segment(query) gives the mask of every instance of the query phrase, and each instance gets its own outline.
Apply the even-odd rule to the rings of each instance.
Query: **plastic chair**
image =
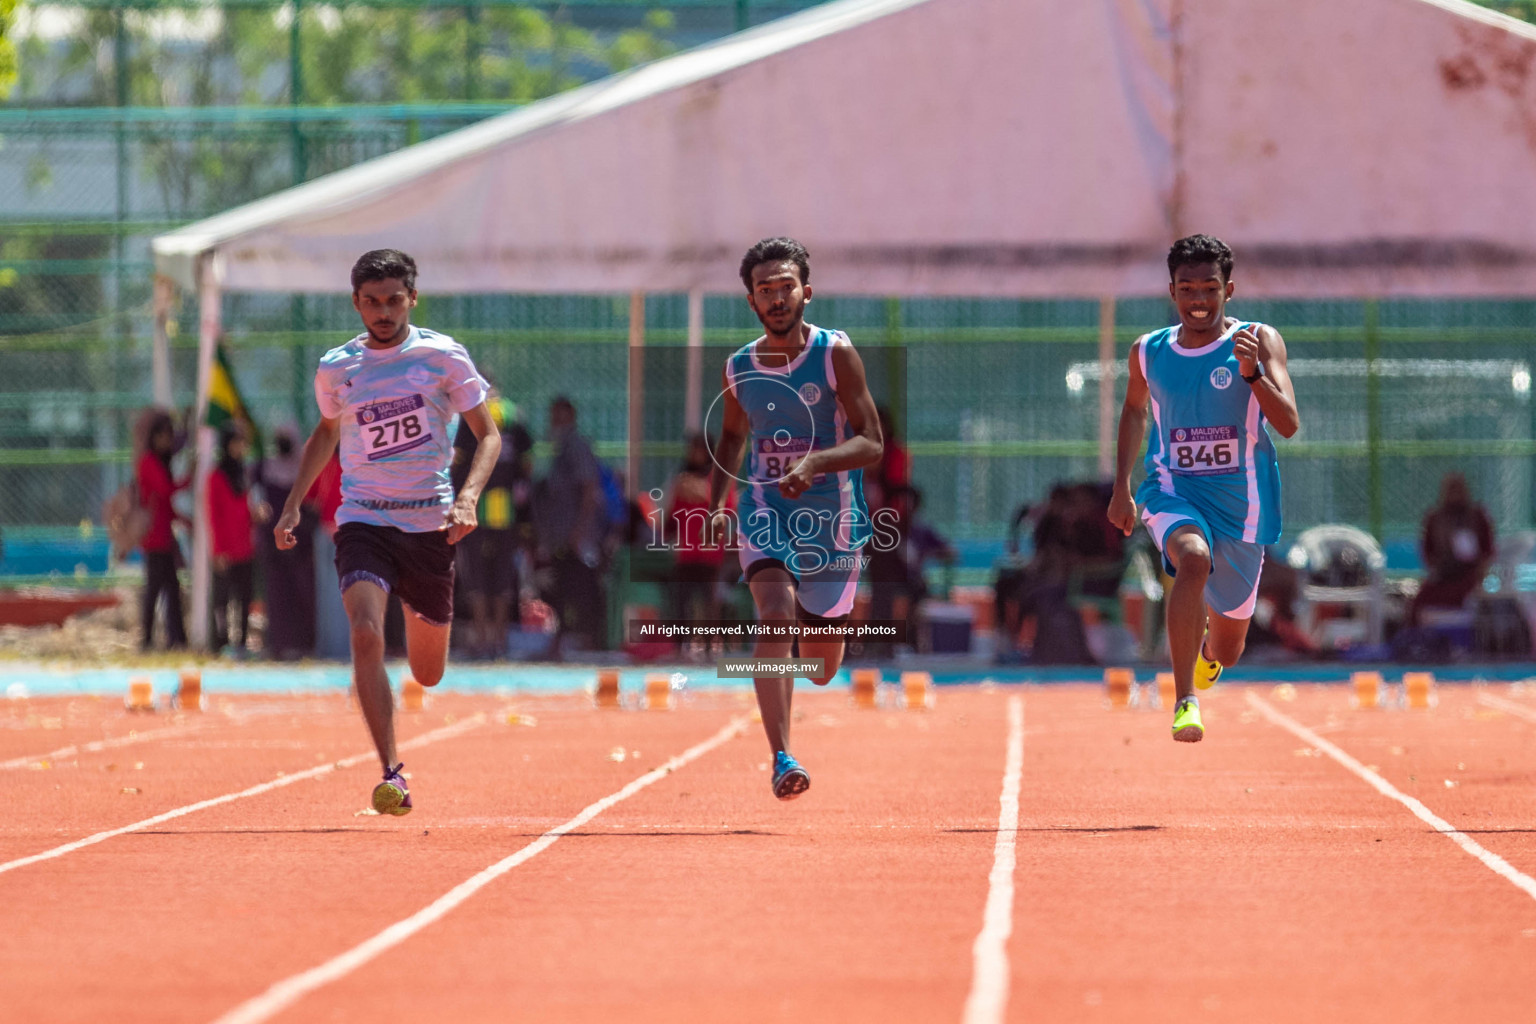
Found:
[[[1308,529],[1298,537],[1287,558],[1290,565],[1305,574],[1299,597],[1298,622],[1302,629],[1317,640],[1317,608],[1322,605],[1361,607],[1366,615],[1366,642],[1373,645],[1382,643],[1384,634],[1384,556],[1374,537],[1360,529],[1344,525],[1323,525]]]

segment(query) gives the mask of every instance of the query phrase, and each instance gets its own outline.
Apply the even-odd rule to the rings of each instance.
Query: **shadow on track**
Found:
[[[1096,827],[1051,826],[1035,827],[1021,827],[1013,831],[1024,833],[1078,833],[1099,834],[1129,832],[1150,832],[1163,830],[1165,826],[1155,825],[1134,825],[1130,826]],[[1000,830],[995,827],[985,828],[951,828],[942,830],[943,832],[961,834],[982,833],[995,834]]]

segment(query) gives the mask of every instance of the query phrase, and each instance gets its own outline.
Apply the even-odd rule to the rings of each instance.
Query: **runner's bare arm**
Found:
[[[857,469],[879,462],[883,454],[883,440],[875,403],[868,389],[866,375],[861,358],[851,345],[841,344],[832,348],[832,360],[837,382],[837,398],[854,436],[830,448],[808,454],[778,483],[784,497],[795,498],[809,488],[815,475]]]
[[[299,525],[303,501],[318,476],[336,450],[340,433],[340,419],[322,416],[304,446],[298,473],[282,511],[274,527],[274,537],[279,551],[293,548],[298,543],[291,530]]]
[[[1245,329],[1234,334],[1234,354],[1238,357],[1241,375],[1252,376],[1260,363],[1265,375],[1249,385],[1266,418],[1286,438],[1292,438],[1299,428],[1299,414],[1292,382],[1288,372],[1288,353],[1283,339],[1273,327],[1262,324],[1257,332]]]
[[[468,427],[479,441],[467,476],[445,518],[444,528],[448,531],[447,542],[454,544],[477,527],[477,507],[479,498],[499,458],[501,447],[501,437],[486,403],[482,403],[462,413],[461,429]]]
[[[1140,347],[1144,342],[1144,338],[1132,345],[1129,356],[1129,381],[1118,427],[1116,462],[1113,492],[1107,514],[1112,524],[1128,537],[1136,526],[1137,509],[1130,488],[1131,471],[1143,445],[1150,392],[1140,366]]]

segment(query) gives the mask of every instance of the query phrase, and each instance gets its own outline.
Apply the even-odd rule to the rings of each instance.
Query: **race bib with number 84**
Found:
[[[419,394],[403,398],[375,403],[360,409],[356,414],[366,456],[369,461],[375,461],[408,451],[430,442],[433,436],[427,428],[424,399]]]
[[[760,438],[757,443],[755,457],[757,471],[753,476],[758,480],[766,482],[778,481],[791,472],[795,464],[812,450],[813,442],[812,438],[789,438],[781,443],[773,438]],[[821,483],[825,478],[825,474],[818,474],[813,477],[813,483]]]
[[[1239,472],[1239,432],[1235,426],[1174,428],[1170,437],[1171,468],[1174,473],[1193,476],[1229,474]]]

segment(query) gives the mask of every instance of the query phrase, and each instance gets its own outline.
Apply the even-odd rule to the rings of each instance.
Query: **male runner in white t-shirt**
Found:
[[[409,315],[417,300],[415,263],[407,254],[389,249],[366,252],[352,268],[353,300],[367,331],[323,356],[314,383],[321,419],[305,446],[297,479],[274,530],[279,550],[294,547],[302,499],[340,444],[343,501],[337,515],[336,562],[350,627],[354,686],[385,772],[371,799],[378,813],[405,815],[412,807],[402,765],[396,758],[392,695],[384,659],[384,620],[389,594],[396,593],[413,614],[405,619],[408,657],[413,677],[424,686],[435,686],[445,670],[453,610],[454,556],[452,545],[477,527],[476,504],[499,456],[500,437],[486,404],[487,387],[465,349],[449,337],[410,325]],[[449,472],[453,446],[447,429],[456,413],[480,441],[466,478],[455,499]]]

